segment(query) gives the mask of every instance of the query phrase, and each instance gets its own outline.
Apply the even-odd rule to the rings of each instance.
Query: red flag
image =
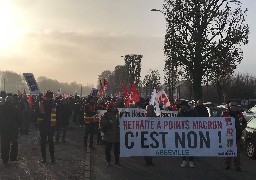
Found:
[[[34,95],[30,94],[27,100],[30,105],[32,105],[33,101],[33,98],[32,100],[33,96]]]
[[[131,97],[128,93],[125,103],[126,107],[129,107],[129,104],[133,103],[133,102],[130,97]]]
[[[104,90],[101,80],[100,81],[100,86],[99,95],[100,97],[104,97]]]
[[[124,83],[122,81],[122,85],[121,83],[122,87],[123,95],[124,99],[127,99],[128,96],[126,87]]]
[[[104,80],[104,91],[106,92],[109,86],[108,82],[105,78]]]
[[[131,84],[130,92],[131,96],[131,97],[134,102],[139,102],[140,101],[140,97],[134,82]]]
[[[121,86],[122,84],[123,98],[125,100],[125,104],[127,108],[131,102],[132,104],[132,102],[129,96],[130,96],[127,92],[127,90],[125,84],[122,82]]]

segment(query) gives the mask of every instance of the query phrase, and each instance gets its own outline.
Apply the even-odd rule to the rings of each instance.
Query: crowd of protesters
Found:
[[[101,98],[90,96],[84,98],[76,95],[72,96],[55,96],[53,92],[49,91],[43,95],[35,96],[23,94],[8,94],[1,92],[2,102],[0,109],[1,155],[4,165],[9,161],[17,161],[18,147],[18,134],[23,135],[30,135],[30,125],[33,125],[39,129],[40,135],[40,141],[42,158],[41,162],[46,164],[46,143],[48,143],[51,162],[55,164],[54,143],[59,143],[61,138],[61,143],[66,143],[66,139],[69,122],[71,118],[74,124],[85,129],[84,136],[83,149],[86,150],[89,148],[93,151],[95,145],[105,144],[105,156],[108,167],[111,165],[111,149],[114,148],[114,161],[116,165],[121,165],[119,160],[120,148],[120,139],[119,118],[117,108],[121,108],[125,107],[125,101],[121,98]],[[190,106],[187,101],[182,101],[176,100],[164,110],[174,111],[178,111],[178,117],[209,117],[209,112],[203,104],[203,100],[198,100],[195,107]],[[246,122],[236,108],[234,102],[228,102],[230,106],[224,116],[234,117],[237,131],[237,141],[239,144],[241,137],[241,132],[246,126]],[[141,98],[141,101],[134,104],[130,104],[129,107],[133,107],[146,109],[146,116],[155,117],[154,106],[149,104],[149,100],[145,100]],[[182,162],[181,167],[189,167],[194,168],[193,157],[182,157]],[[236,170],[241,172],[239,153],[238,149],[238,155],[235,159]],[[145,166],[154,165],[153,157],[145,157]],[[100,123],[97,115],[97,110],[106,110],[102,117]],[[230,169],[231,163],[231,158],[226,158],[226,169]],[[94,135],[96,138],[96,143],[94,143]],[[160,106],[161,110],[164,107]]]

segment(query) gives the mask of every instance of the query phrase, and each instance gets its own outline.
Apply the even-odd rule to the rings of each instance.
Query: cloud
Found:
[[[96,85],[98,76],[105,70],[114,70],[115,66],[124,64],[124,61],[121,55],[130,54],[140,54],[144,55],[142,62],[142,68],[148,68],[141,71],[144,72],[153,67],[147,67],[147,65],[152,65],[160,71],[162,71],[163,67],[158,65],[160,60],[163,65],[164,59],[156,59],[163,54],[162,45],[163,47],[163,38],[155,36],[140,36],[135,34],[123,32],[118,34],[114,33],[77,31],[78,32],[65,32],[49,30],[27,34],[24,39],[22,49],[20,54],[3,58],[11,64],[14,72],[16,69],[23,72],[30,72],[34,73],[36,77],[40,76],[44,76],[64,82],[70,82],[75,81],[79,83],[87,84],[88,83]]]
[[[37,0],[7,0],[10,1],[12,3],[22,7],[25,8],[31,7],[39,1]]]

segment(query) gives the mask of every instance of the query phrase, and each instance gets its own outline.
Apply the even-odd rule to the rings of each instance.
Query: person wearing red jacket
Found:
[[[89,97],[86,104],[84,108],[84,118],[85,126],[84,143],[84,150],[87,150],[87,142],[90,135],[89,143],[89,147],[92,151],[94,149],[93,142],[94,131],[95,123],[94,121],[96,113],[96,104],[93,98],[91,97]]]

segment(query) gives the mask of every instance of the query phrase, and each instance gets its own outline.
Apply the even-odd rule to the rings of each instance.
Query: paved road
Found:
[[[253,180],[256,176],[256,160],[251,160],[247,158],[243,151],[242,158],[242,172],[236,172],[234,168],[228,171],[223,169],[225,168],[224,159],[218,158],[195,158],[195,169],[180,167],[181,162],[181,158],[177,157],[155,157],[153,160],[156,166],[145,167],[143,157],[121,158],[122,167],[113,165],[110,167],[106,166],[104,151],[104,145],[95,146],[95,150],[86,152],[82,149],[83,145],[83,139],[84,129],[76,128],[68,131],[67,143],[62,143],[56,144],[56,164],[49,163],[50,159],[48,155],[48,161],[45,165],[37,161],[41,158],[40,151],[40,147],[38,143],[38,131],[34,130],[30,136],[21,136],[20,139],[19,161],[3,165],[0,160],[0,180],[19,179],[30,180],[47,179],[52,180],[81,179],[104,180],[165,180],[177,180],[181,179],[198,180],[204,179],[225,180]]]
[[[241,158],[242,160],[242,172],[237,172],[233,167],[229,170],[225,170],[224,158],[203,158],[201,157],[195,158],[195,168],[183,168],[180,166],[182,159],[179,157],[155,157],[153,160],[156,166],[144,166],[144,161],[143,157],[139,157],[121,158],[122,167],[117,166],[113,165],[110,167],[106,166],[105,158],[104,153],[104,146],[98,146],[95,151],[91,152],[91,160],[92,170],[91,179],[96,180],[162,180],[199,180],[203,179],[212,180],[251,180],[255,179],[256,175],[256,160],[251,160],[246,157],[244,151]]]
[[[41,157],[39,141],[39,134],[37,129],[31,128],[32,132],[31,135],[24,135],[19,138],[19,147],[18,162],[10,162],[6,165],[0,161],[0,180],[59,180],[63,180],[70,179],[68,180],[89,179],[90,177],[90,167],[89,154],[83,150],[83,139],[84,129],[78,128],[73,129],[69,129],[67,136],[67,143],[61,143],[55,144],[55,151],[56,163],[51,163],[49,153],[47,147],[47,163],[43,164],[39,161]]]

